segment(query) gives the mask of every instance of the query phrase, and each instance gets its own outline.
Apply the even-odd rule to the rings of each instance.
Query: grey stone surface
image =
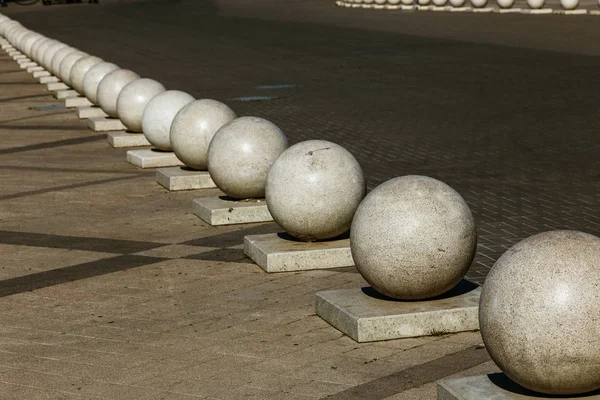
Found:
[[[63,49],[69,47],[64,43],[60,42],[56,42],[49,46],[44,53],[42,59],[41,64],[48,70],[52,73],[52,60],[55,54],[59,51]]]
[[[215,134],[208,149],[208,169],[216,185],[229,196],[240,199],[265,197],[265,188],[270,167],[277,158],[287,147],[287,139],[281,130],[274,124],[264,119],[255,117],[242,117],[234,120],[225,125]]]
[[[87,126],[91,129],[97,132],[116,131],[123,130],[127,128],[122,124],[120,120],[112,118],[100,117],[93,117],[88,119]]]
[[[127,151],[127,160],[128,162],[141,168],[155,168],[177,166],[182,166],[183,164],[175,155],[173,152],[168,152],[151,149],[140,149],[136,150],[131,150]]]
[[[59,78],[56,78],[50,82],[46,83],[46,87],[48,91],[56,91],[69,89],[69,86],[57,80]]]
[[[160,93],[166,91],[166,88],[160,83],[154,80],[146,78],[141,78],[130,83],[123,88],[117,100],[117,113],[119,118],[130,131],[135,132],[142,132],[142,120],[144,109],[151,99]]]
[[[474,330],[478,329],[478,305],[481,288],[469,281],[462,281],[456,288],[439,298],[422,301],[400,301],[385,297],[370,287],[317,292],[315,308],[318,315],[333,326],[358,342],[378,341]]]
[[[57,99],[61,99],[74,98],[78,97],[78,93],[74,90],[70,89],[64,89],[60,90],[54,91],[53,96]]]
[[[208,149],[212,139],[215,134],[222,126],[231,121],[236,117],[235,113],[225,104],[214,100],[206,99],[202,99],[193,101],[180,110],[173,121],[170,132],[170,136],[171,146],[176,155],[187,165],[198,170],[208,170]],[[264,194],[259,197],[265,197]]]
[[[362,169],[352,154],[342,147],[332,142],[320,140],[309,140],[294,145],[281,154],[273,164],[269,172],[265,192],[270,211],[275,221],[287,232],[302,240],[311,241],[336,237],[348,230],[357,207],[365,195],[366,185]]]
[[[423,176],[410,175],[392,179],[382,184],[369,193],[357,210],[351,227],[351,249],[358,271],[375,289],[389,297],[406,300],[418,300],[440,295],[453,287],[464,277],[472,262],[476,251],[477,234],[474,220],[468,205],[456,191],[441,181]]]
[[[73,51],[63,58],[60,64],[58,72],[58,77],[64,82],[69,85],[71,85],[71,72],[75,64],[81,59],[89,55],[88,54],[80,51]]]
[[[156,170],[156,181],[162,186],[171,191],[175,191],[216,188],[216,186],[207,171],[202,171],[192,170],[188,168],[176,167],[172,167],[168,168],[161,168]]]
[[[45,71],[43,67],[39,66],[36,62],[35,65],[31,66],[26,68],[26,72],[32,74],[36,72],[43,71]],[[35,79],[35,76],[34,77]]]
[[[81,94],[84,94],[84,89],[83,84],[84,78],[88,71],[94,66],[104,61],[100,58],[95,56],[87,56],[77,60],[71,69],[69,81],[70,80],[71,86]]]
[[[48,66],[50,71],[56,76],[60,78],[60,65],[63,59],[68,55],[73,52],[77,51],[76,49],[70,46],[68,46],[63,48],[56,52],[52,58],[50,65]]]
[[[543,400],[556,399],[556,396],[550,396],[532,392],[515,383],[509,379],[503,374],[499,373],[493,374],[472,376],[461,378],[443,380],[438,382],[437,393],[437,400]],[[600,393],[596,393],[585,396],[585,400],[600,400]],[[584,397],[574,396],[572,397],[561,397],[564,399],[580,399]]]
[[[105,118],[107,117],[106,113],[98,107],[94,106],[78,106],[77,109],[77,114],[78,118],[82,119],[91,118]]]
[[[250,257],[254,262],[267,272],[283,272],[347,267],[355,265],[350,250],[349,239],[343,239],[318,242],[302,242],[285,234],[271,233],[273,234],[251,235],[244,237],[244,253]]]
[[[116,118],[118,117],[117,108],[117,100],[120,93],[126,85],[141,77],[138,74],[132,71],[123,69],[119,69],[111,72],[104,77],[99,83],[97,91],[97,101],[99,106],[110,116]]]
[[[132,133],[125,131],[119,130],[121,131],[107,132],[107,138],[108,142],[112,147],[116,148],[133,147],[146,146],[150,146],[150,144],[142,133]]]
[[[240,200],[235,199],[224,196],[218,197],[197,198],[193,200],[193,213],[209,224],[214,226],[264,222],[268,222],[274,220],[270,214],[264,199]]]
[[[85,75],[83,81],[83,94],[94,104],[98,105],[98,100],[97,95],[98,91],[98,87],[101,81],[110,73],[120,68],[115,64],[107,62],[102,62],[93,66],[89,70]]]
[[[87,98],[79,96],[75,97],[69,97],[65,99],[65,107],[70,108],[82,107],[91,106],[92,104]]]
[[[186,105],[195,100],[192,96],[184,92],[176,90],[169,90],[155,96],[147,105],[143,112],[142,121],[142,131],[150,143],[157,148],[163,150],[172,150],[170,139],[170,130],[174,119],[178,112]]]
[[[571,395],[600,389],[600,238],[582,232],[572,231],[552,231],[535,235],[518,243],[505,252],[496,263],[487,277],[481,299],[480,319],[482,336],[492,358],[504,373],[517,383],[531,390],[550,394]]]
[[[44,83],[38,78],[46,77],[50,77],[51,76],[50,72],[47,71],[42,68],[41,66],[42,70],[33,71],[33,77],[37,79],[40,83]],[[58,80],[57,77],[56,79]]]

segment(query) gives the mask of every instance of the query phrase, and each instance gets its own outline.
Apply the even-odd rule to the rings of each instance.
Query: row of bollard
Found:
[[[127,129],[123,132],[109,132],[113,145],[123,136],[129,146],[153,145],[154,149],[128,150],[128,161],[141,167],[168,167],[157,170],[157,181],[170,190],[219,188],[225,195],[194,199],[195,214],[213,226],[274,220],[285,232],[244,237],[244,252],[268,273],[355,266],[370,287],[318,292],[316,296],[316,314],[357,341],[386,340],[480,329],[487,351],[509,379],[530,390],[549,395],[573,396],[600,389],[600,238],[578,231],[554,231],[537,234],[514,245],[495,263],[482,289],[464,279],[476,253],[477,229],[469,206],[457,191],[437,179],[416,175],[401,176],[383,183],[367,194],[364,173],[355,157],[341,146],[325,140],[308,140],[289,147],[284,133],[272,123],[259,117],[239,117],[224,103],[208,99],[196,100],[185,92],[165,89],[164,85],[28,29],[0,14],[0,45],[23,68],[52,85],[56,94],[91,111],[90,127],[96,131]],[[521,393],[518,398],[540,398],[539,394],[514,390],[487,376],[440,382],[439,399],[473,399],[469,393],[478,392],[478,399],[512,398],[506,393]]]

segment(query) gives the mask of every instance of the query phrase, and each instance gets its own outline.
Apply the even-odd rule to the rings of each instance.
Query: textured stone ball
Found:
[[[55,76],[59,77],[60,64],[65,57],[69,54],[77,50],[72,47],[68,46],[63,48],[56,52],[52,58],[49,71]]]
[[[85,93],[84,92],[83,81],[85,76],[90,69],[94,66],[104,61],[101,58],[93,56],[88,56],[82,58],[76,62],[73,66],[71,70],[70,77],[71,87],[81,94]]]
[[[362,169],[352,154],[342,147],[334,143],[321,140],[308,140],[290,147],[276,160],[269,171],[266,188],[266,199],[269,210],[274,219],[286,232],[299,239],[306,241],[312,241],[329,239],[340,235],[349,229],[355,212],[365,194],[366,186]]]
[[[480,300],[479,318],[482,336],[487,349],[493,360],[510,379],[531,390],[552,395],[570,395],[586,393],[600,388],[600,238],[582,232],[572,231],[551,231],[532,236],[518,243],[503,254],[495,264],[486,279]]]
[[[71,82],[70,78],[72,69],[76,63],[76,62],[85,57],[89,54],[79,51],[75,51],[70,53],[61,61],[58,74],[61,81],[70,86],[71,86]]]
[[[33,33],[33,34],[27,37],[24,41],[23,46],[23,50],[28,57],[31,58],[32,51],[32,47],[36,44],[35,43],[45,38],[41,35],[36,33]]]
[[[226,105],[218,101],[207,99],[202,99],[191,102],[180,110],[176,116],[171,127],[170,136],[171,146],[175,154],[183,163],[192,168],[199,170],[207,170],[208,166],[208,149],[212,139],[216,132],[224,125],[236,118],[235,113]]]
[[[577,8],[579,4],[579,0],[560,0],[560,3],[562,7],[566,10],[573,10]]]
[[[497,2],[500,8],[505,9],[512,8],[515,2],[515,0],[497,0]]]
[[[97,105],[98,101],[97,97],[98,87],[101,81],[110,73],[120,68],[116,65],[108,62],[103,62],[93,66],[89,70],[85,75],[83,81],[83,93],[87,98],[90,102]]]
[[[145,78],[141,78],[126,85],[121,92],[117,100],[117,111],[118,117],[125,126],[132,132],[142,132],[142,119],[144,110],[152,98],[161,93],[166,91],[166,88],[160,83],[151,79]]]
[[[170,139],[170,130],[174,119],[178,112],[185,106],[195,100],[192,96],[184,92],[175,90],[169,90],[155,96],[149,102],[144,110],[142,118],[142,130],[147,140],[158,149],[167,151],[172,150]]]
[[[532,9],[540,9],[544,6],[545,0],[527,0],[527,2],[528,6]]]
[[[463,7],[465,5],[466,1],[467,0],[449,0],[451,6],[456,7]]]
[[[98,104],[107,115],[114,118],[118,117],[117,110],[117,100],[120,93],[126,85],[141,77],[133,71],[122,69],[118,69],[106,75],[99,83],[97,91],[97,100]]]
[[[41,37],[40,39],[35,42],[32,46],[29,55],[29,57],[34,61],[38,60],[36,58],[37,50],[43,45],[49,41],[51,39],[49,39],[45,37]]]
[[[433,0],[433,4],[438,7],[440,7],[446,5],[447,1],[448,0]]]
[[[270,167],[277,158],[287,147],[287,139],[280,129],[272,123],[264,119],[255,117],[242,117],[234,120],[222,127],[213,137],[208,149],[208,169],[211,177],[219,189],[229,196],[237,199],[256,198],[265,198],[265,187]]]
[[[50,46],[54,45],[58,41],[51,39],[47,39],[39,46],[35,54],[34,55],[34,61],[40,65],[42,66],[43,56],[46,51]]]
[[[460,194],[443,182],[426,176],[403,176],[385,182],[368,194],[356,211],[350,233],[350,247],[356,267],[368,283],[379,292],[390,297],[403,300],[421,300],[441,295],[456,286],[463,278],[470,266],[475,254],[477,238],[476,228],[470,209]]]
[[[52,65],[52,60],[55,54],[62,49],[68,47],[67,45],[61,42],[56,42],[56,43],[48,47],[46,51],[44,53],[42,61],[42,65],[46,70],[51,71]]]
[[[488,1],[489,0],[471,0],[471,4],[476,8],[482,8],[486,6]]]

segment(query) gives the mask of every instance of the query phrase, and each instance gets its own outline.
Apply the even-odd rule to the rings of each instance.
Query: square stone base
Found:
[[[565,10],[560,9],[558,10],[554,10],[553,14],[570,15],[584,15],[588,13],[588,11],[587,9],[583,9]]]
[[[565,399],[571,399],[600,400],[600,391],[583,396],[552,396],[536,393],[522,387],[509,379],[502,373],[494,373],[494,374],[474,376],[464,378],[444,380],[439,382],[437,386],[438,400],[545,400],[555,399],[558,397]]]
[[[173,152],[163,151],[151,149],[140,149],[136,150],[131,150],[127,151],[127,161],[132,164],[141,168],[155,168],[177,166],[183,166],[183,163],[177,158]]]
[[[121,131],[107,132],[107,140],[110,145],[115,148],[150,146],[150,144],[142,133],[130,133],[126,131],[120,130]]]
[[[50,83],[58,83],[59,81],[60,80],[56,77],[49,74],[50,75],[46,75],[40,76],[38,80],[40,84],[46,84],[46,85]],[[47,90],[53,90],[51,89],[47,88],[49,89]]]
[[[190,169],[186,167],[171,167],[167,168],[161,168],[156,171],[156,181],[162,186],[171,191],[176,191],[202,189],[207,189],[216,188],[215,184],[212,180],[208,171],[201,171]]]
[[[473,9],[471,7],[465,6],[467,7],[454,7],[450,8],[449,12],[472,12]]]
[[[103,111],[103,110],[98,107],[92,106],[82,106],[78,107],[77,112],[78,118],[82,119],[89,118],[98,118],[103,117],[105,118],[109,116]],[[119,130],[123,130],[121,129],[116,129]]]
[[[55,81],[56,82],[51,82],[46,85],[48,91],[56,91],[69,89],[69,87],[65,84],[63,82]]]
[[[41,78],[44,78],[51,77],[50,71],[49,73],[48,71],[41,69],[43,70],[38,70],[33,72],[33,77],[37,79],[41,83],[43,83]]]
[[[78,95],[76,91],[71,89],[67,89],[65,90],[61,90],[55,91],[53,96],[58,99],[65,99],[71,97],[75,97]]]
[[[501,8],[497,10],[497,12],[502,14],[511,13],[521,13],[523,9],[519,8],[509,8],[503,9]]]
[[[81,97],[77,95],[76,97],[71,97],[65,98],[65,107],[70,108],[80,107],[91,106],[92,104],[87,98],[83,97]]]
[[[20,68],[23,69],[28,70],[26,69],[31,68],[36,66],[38,65],[34,62],[31,61],[29,62],[20,63]]]
[[[244,252],[258,265],[267,272],[280,272],[348,267],[354,265],[350,249],[349,238],[316,242],[303,242],[284,233],[274,233],[272,234],[252,235],[244,237]]]
[[[478,306],[481,288],[474,283],[464,280],[446,294],[433,299],[421,301],[401,301],[388,298],[380,294],[370,287],[318,292],[316,296],[316,313],[333,326],[358,342],[368,342],[455,332],[468,331],[479,329]]]
[[[600,15],[600,10],[589,10],[589,12],[587,12],[591,15]]]
[[[225,195],[220,197],[198,198],[193,200],[193,213],[203,220],[213,226],[251,223],[268,222],[273,220],[268,210],[265,199],[257,199],[239,200],[230,198]]]
[[[36,64],[35,65],[28,67],[27,66],[26,72],[31,73],[43,71],[45,71],[44,68]]]
[[[116,131],[125,130],[126,128],[119,119],[113,118],[98,117],[88,118],[87,126],[91,129],[97,132]]]
[[[473,8],[473,12],[476,13],[490,13],[494,11],[495,10],[491,7],[484,7],[480,8]]]
[[[523,8],[522,13],[527,14],[551,14],[553,13],[553,9],[549,8],[544,8],[542,9],[524,9]]]

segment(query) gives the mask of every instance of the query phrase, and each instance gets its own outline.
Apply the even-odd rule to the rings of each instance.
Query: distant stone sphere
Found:
[[[401,0],[402,4],[406,6],[410,6],[414,4],[414,0]]]
[[[33,61],[37,61],[36,55],[39,48],[50,40],[51,39],[44,37],[42,37],[34,43],[31,47],[30,53],[29,56]]]
[[[433,4],[438,7],[440,7],[446,5],[447,1],[448,0],[433,0]]]
[[[353,220],[350,235],[350,247],[356,267],[368,283],[379,292],[390,297],[403,300],[418,300],[430,298],[443,294],[458,284],[467,272],[475,255],[477,238],[476,227],[469,207],[460,194],[443,182],[426,176],[403,176],[385,182],[369,193],[359,207]]]
[[[207,170],[208,166],[208,149],[212,139],[216,132],[224,125],[236,118],[235,113],[226,105],[218,101],[207,99],[202,99],[191,102],[179,111],[173,121],[170,132],[170,136],[171,146],[175,154],[183,163],[192,168],[199,170]]]
[[[34,44],[45,38],[41,35],[36,33],[32,33],[34,34],[30,35],[24,40],[23,45],[23,50],[28,57],[31,58],[31,51]]]
[[[61,42],[57,42],[52,45],[48,47],[48,48],[44,53],[42,61],[42,65],[46,70],[51,71],[52,65],[52,60],[54,56],[58,51],[68,47],[67,45]]]
[[[90,102],[97,105],[98,103],[97,95],[98,87],[101,81],[110,73],[120,68],[116,65],[108,62],[103,62],[93,66],[89,70],[85,75],[83,82],[83,92],[84,94]]]
[[[480,300],[479,317],[482,337],[492,359],[509,378],[526,388],[540,393],[556,395],[576,395],[600,389],[600,238],[582,232],[572,231],[552,231],[535,235],[518,243],[503,254],[495,264],[486,279]]]
[[[461,7],[465,6],[466,0],[449,0],[451,6],[456,7]]]
[[[287,139],[280,129],[272,123],[264,119],[255,117],[241,117],[230,122],[217,131],[209,145],[208,154],[208,170],[212,179],[220,190],[229,196],[237,199],[256,198],[263,198],[265,194],[265,187],[269,170],[277,158],[287,147]]]
[[[117,111],[118,117],[125,126],[132,132],[142,132],[142,119],[144,110],[152,98],[161,93],[166,91],[166,88],[160,83],[154,80],[146,78],[140,78],[126,85],[120,93],[117,100]]]
[[[505,9],[507,9],[513,7],[515,0],[497,0],[497,2],[500,8]]]
[[[289,234],[301,240],[308,241],[324,240],[339,236],[349,229],[355,212],[365,194],[366,186],[362,169],[352,154],[342,147],[334,143],[321,140],[308,140],[290,147],[276,160],[269,171],[266,188],[266,199],[269,210],[275,221]]]
[[[101,58],[93,56],[88,56],[80,59],[74,64],[71,70],[70,77],[71,87],[81,94],[84,94],[83,80],[88,71],[94,66],[104,61]]]
[[[527,2],[528,6],[532,9],[539,9],[543,7],[545,2],[545,0],[527,0]]]
[[[59,77],[60,64],[65,57],[69,54],[73,52],[78,51],[75,48],[68,46],[63,48],[56,52],[52,58],[49,71],[55,76]]]
[[[579,5],[579,0],[560,0],[560,3],[562,7],[566,10],[572,10],[576,9]]]
[[[70,53],[61,61],[58,74],[61,81],[70,86],[71,86],[71,82],[70,78],[72,69],[76,62],[85,57],[89,54],[79,51],[75,51]]]
[[[44,54],[49,47],[57,43],[57,41],[53,39],[48,39],[43,42],[38,48],[35,54],[34,55],[34,59],[39,65],[43,66],[43,58]]]
[[[155,96],[147,105],[143,112],[142,121],[142,130],[147,140],[154,146],[159,149],[168,151],[172,149],[170,141],[170,130],[174,119],[178,112],[185,106],[195,100],[192,96],[184,92],[175,90],[169,90]]]
[[[488,2],[488,0],[471,0],[471,4],[476,8],[482,8],[486,6]]]
[[[133,71],[122,69],[117,69],[107,74],[99,83],[97,91],[97,103],[107,115],[114,118],[118,118],[117,107],[117,100],[120,93],[126,85],[135,80],[141,77]]]

